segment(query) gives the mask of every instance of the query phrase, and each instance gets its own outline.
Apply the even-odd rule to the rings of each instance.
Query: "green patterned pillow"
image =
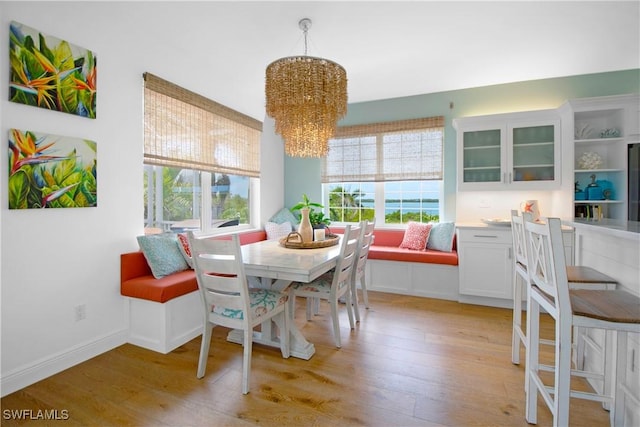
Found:
[[[292,226],[292,232],[296,228],[299,223],[298,219],[296,217],[290,210],[286,208],[282,208],[282,209],[271,217],[268,221],[274,223],[281,224],[285,222],[289,222]]]
[[[189,269],[189,267],[184,257],[180,251],[179,245],[176,234],[169,233],[139,236],[138,235],[137,240],[142,251],[149,265],[154,277],[158,279],[164,277],[173,273]]]

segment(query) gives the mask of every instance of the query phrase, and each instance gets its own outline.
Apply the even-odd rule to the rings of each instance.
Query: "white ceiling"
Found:
[[[172,2],[154,3],[154,19],[158,21],[158,30],[169,43],[156,48],[166,57],[179,60],[185,49],[201,53],[201,63],[184,65],[202,81],[205,76],[207,84],[192,88],[212,99],[260,120],[264,120],[264,70],[269,63],[281,57],[304,54],[304,40],[297,21],[306,16],[314,21],[309,33],[309,55],[325,57],[343,65],[347,71],[350,103],[537,79],[640,68],[640,1],[631,1],[534,1],[463,2],[459,1],[344,1]]]

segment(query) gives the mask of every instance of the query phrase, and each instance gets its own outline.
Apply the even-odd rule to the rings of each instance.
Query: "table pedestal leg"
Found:
[[[308,360],[312,357],[315,352],[315,348],[313,344],[307,341],[295,324],[291,319],[290,330],[290,356]],[[271,320],[261,323],[261,332],[253,331],[253,342],[269,346],[280,348],[280,342]],[[277,281],[273,282],[270,278],[262,278],[259,285],[264,288],[284,289],[291,282]],[[240,344],[243,343],[243,330],[231,330],[227,337],[228,341]],[[277,325],[279,330],[282,330],[281,325]],[[282,321],[279,318],[277,322]],[[251,281],[252,285],[255,282]]]

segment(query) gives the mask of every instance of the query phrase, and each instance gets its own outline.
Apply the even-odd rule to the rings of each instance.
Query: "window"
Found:
[[[262,123],[148,73],[145,73],[144,108],[144,173],[145,227],[166,231],[182,231],[188,229],[209,229],[224,226],[232,226],[250,223],[252,181],[259,178],[259,146]]]
[[[145,165],[144,171],[145,189],[145,227],[156,228],[165,231],[179,231],[203,229],[200,218],[210,217],[211,221],[207,224],[211,228],[224,227],[250,223],[249,177],[235,175],[217,174],[189,169],[184,169],[149,165]],[[209,188],[208,192],[202,194],[201,188]],[[211,211],[210,215],[203,214],[203,210]]]
[[[354,222],[375,217],[379,223],[391,224],[411,221],[428,222],[438,220],[442,190],[443,162],[443,117],[430,118],[343,127],[338,128],[336,137],[330,141],[330,151],[323,163],[323,186],[324,202],[331,220],[337,222]]]

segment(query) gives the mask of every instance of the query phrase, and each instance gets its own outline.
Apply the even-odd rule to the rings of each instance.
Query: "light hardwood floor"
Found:
[[[68,420],[58,422],[63,425],[126,426],[486,426],[527,426],[524,416],[524,368],[510,363],[511,329],[511,311],[431,299],[370,292],[371,310],[361,310],[362,322],[350,332],[344,306],[341,311],[342,350],[334,348],[328,306],[322,303],[320,315],[310,322],[305,321],[303,301],[298,302],[296,321],[303,333],[316,346],[316,353],[309,362],[295,358],[283,359],[278,350],[254,344],[250,394],[241,395],[242,350],[240,346],[225,341],[228,330],[220,327],[214,329],[206,376],[201,380],[195,378],[200,341],[199,337],[167,355],[163,355],[127,344],[1,399],[3,426],[50,425],[41,421],[9,419],[6,411],[31,409],[34,416],[41,410],[57,410],[59,415],[68,414]],[[572,426],[608,426],[608,414],[599,403],[572,399],[570,418]],[[538,426],[551,425],[550,414],[539,398]],[[548,338],[553,329],[550,322],[543,322],[543,334]]]

